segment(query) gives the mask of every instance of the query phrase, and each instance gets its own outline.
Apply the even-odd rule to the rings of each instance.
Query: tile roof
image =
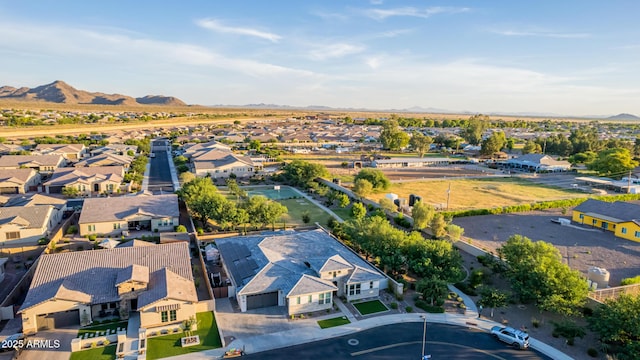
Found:
[[[0,226],[9,223],[14,223],[19,224],[27,228],[41,228],[45,227],[51,214],[52,210],[54,207],[50,205],[37,205],[33,206],[25,207],[20,206],[4,207],[0,207]]]
[[[105,166],[115,166],[120,165],[124,166],[128,165],[133,161],[132,157],[125,155],[120,155],[109,153],[102,153],[102,154],[94,156],[78,162],[73,166],[78,167],[82,167]]]
[[[374,281],[380,279],[380,274],[372,271],[368,269],[356,266],[354,270],[346,282],[347,284],[354,283],[359,283],[369,281]]]
[[[186,281],[190,282],[195,294],[188,243],[178,243],[162,244],[150,247],[132,247],[50,254],[43,255],[39,258],[31,285],[21,309],[24,310],[56,297],[62,285],[66,289],[78,292],[78,294],[87,294],[83,297],[87,303],[96,304],[118,301],[120,299],[117,292],[116,283],[119,273],[134,264],[148,268],[149,274],[149,287],[150,295],[145,295],[147,299],[157,299],[157,295],[173,291],[156,289],[157,285],[162,287],[167,285],[171,288],[176,277],[154,274],[165,268],[169,269],[175,275],[186,280],[177,281],[175,285],[179,291],[185,291]]]
[[[613,220],[628,221],[640,220],[640,205],[627,202],[607,202],[593,199],[589,199],[574,208],[574,210],[584,213],[592,213],[590,214],[605,216]]]
[[[149,290],[142,293],[138,299],[138,308],[144,308],[164,299],[170,299],[181,300],[189,302],[197,302],[198,300],[196,291],[193,280],[186,279],[167,268],[163,268],[153,273],[150,279],[150,285]]]
[[[4,205],[8,207],[11,206],[19,206],[26,207],[24,206],[45,205],[51,205],[59,209],[66,208],[67,200],[43,194],[38,193],[34,194],[24,195],[12,198]]]
[[[26,168],[19,168],[17,169],[3,169],[0,175],[0,183],[5,182],[10,182],[15,183],[22,184],[26,183],[30,179],[37,174],[34,169]]]
[[[122,182],[124,174],[124,167],[120,166],[97,166],[93,167],[69,168],[60,168],[56,169],[49,180],[42,185],[48,186],[65,185],[71,183],[80,181],[105,180],[110,179],[117,182]]]
[[[128,217],[137,213],[145,214],[154,218],[179,217],[178,199],[176,194],[166,194],[165,195],[145,196],[130,196],[99,198],[91,198],[85,199],[79,221],[80,224],[108,222],[111,221],[121,221]]]
[[[134,281],[144,283],[149,283],[149,268],[145,266],[136,264],[132,264],[123,269],[120,270],[117,274],[115,285],[119,285],[125,282]]]
[[[130,241],[120,243],[116,246],[121,248],[125,247],[134,247],[149,246],[153,246],[156,244],[147,241],[135,239]]]
[[[354,267],[351,264],[339,255],[335,255],[328,258],[323,265],[319,270],[319,272],[323,272],[340,270],[347,269],[351,269]]]
[[[56,167],[63,162],[63,157],[59,155],[6,155],[1,157],[0,158],[0,167],[13,167],[17,168],[28,165],[35,164],[42,166],[52,166]]]
[[[321,279],[317,277],[304,274],[302,276],[289,292],[286,296],[289,297],[304,295],[320,292],[329,292],[337,290],[337,287],[330,281]]]

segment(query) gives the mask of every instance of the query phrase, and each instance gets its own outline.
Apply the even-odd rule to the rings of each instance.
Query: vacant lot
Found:
[[[393,183],[388,191],[371,195],[370,199],[378,201],[388,193],[393,193],[402,198],[408,199],[410,194],[415,194],[421,196],[423,200],[442,208],[446,208],[449,188],[449,209],[487,208],[520,204],[548,200],[566,199],[586,196],[585,194],[577,191],[542,185],[526,180],[517,178],[488,178],[486,179],[471,179],[416,181],[397,183]]]
[[[586,275],[589,267],[594,266],[605,268],[610,272],[610,286],[617,286],[623,278],[640,275],[640,243],[617,238],[610,232],[576,224],[572,226],[563,226],[550,222],[552,218],[569,217],[570,210],[565,217],[558,210],[514,214],[492,215],[457,218],[452,221],[465,229],[465,236],[470,237],[475,245],[490,251],[494,251],[498,248],[511,236],[515,234],[523,235],[533,240],[542,240],[553,244],[559,249],[565,263]]]

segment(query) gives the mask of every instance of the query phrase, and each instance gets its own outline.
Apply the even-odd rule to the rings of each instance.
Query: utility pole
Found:
[[[451,183],[449,183],[449,186],[447,192],[447,204],[446,209],[448,212],[449,208],[449,204],[451,191]]]

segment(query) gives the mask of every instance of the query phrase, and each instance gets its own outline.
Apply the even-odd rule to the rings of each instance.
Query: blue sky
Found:
[[[585,115],[628,113],[640,114],[640,28],[637,24],[640,1],[541,0],[395,1],[386,0],[338,1],[303,0],[291,1],[171,1],[147,0],[125,1],[10,1],[0,0],[0,85],[31,87],[62,79],[78,89],[133,95],[161,94],[179,97],[188,103],[201,105],[265,103],[300,106],[315,105],[377,109],[430,108],[479,112],[528,112]]]

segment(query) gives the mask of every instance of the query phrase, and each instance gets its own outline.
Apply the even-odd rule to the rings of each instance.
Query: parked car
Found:
[[[520,349],[525,349],[529,347],[529,337],[527,333],[521,330],[518,330],[511,327],[495,326],[491,328],[491,334],[496,338],[504,342]]]

